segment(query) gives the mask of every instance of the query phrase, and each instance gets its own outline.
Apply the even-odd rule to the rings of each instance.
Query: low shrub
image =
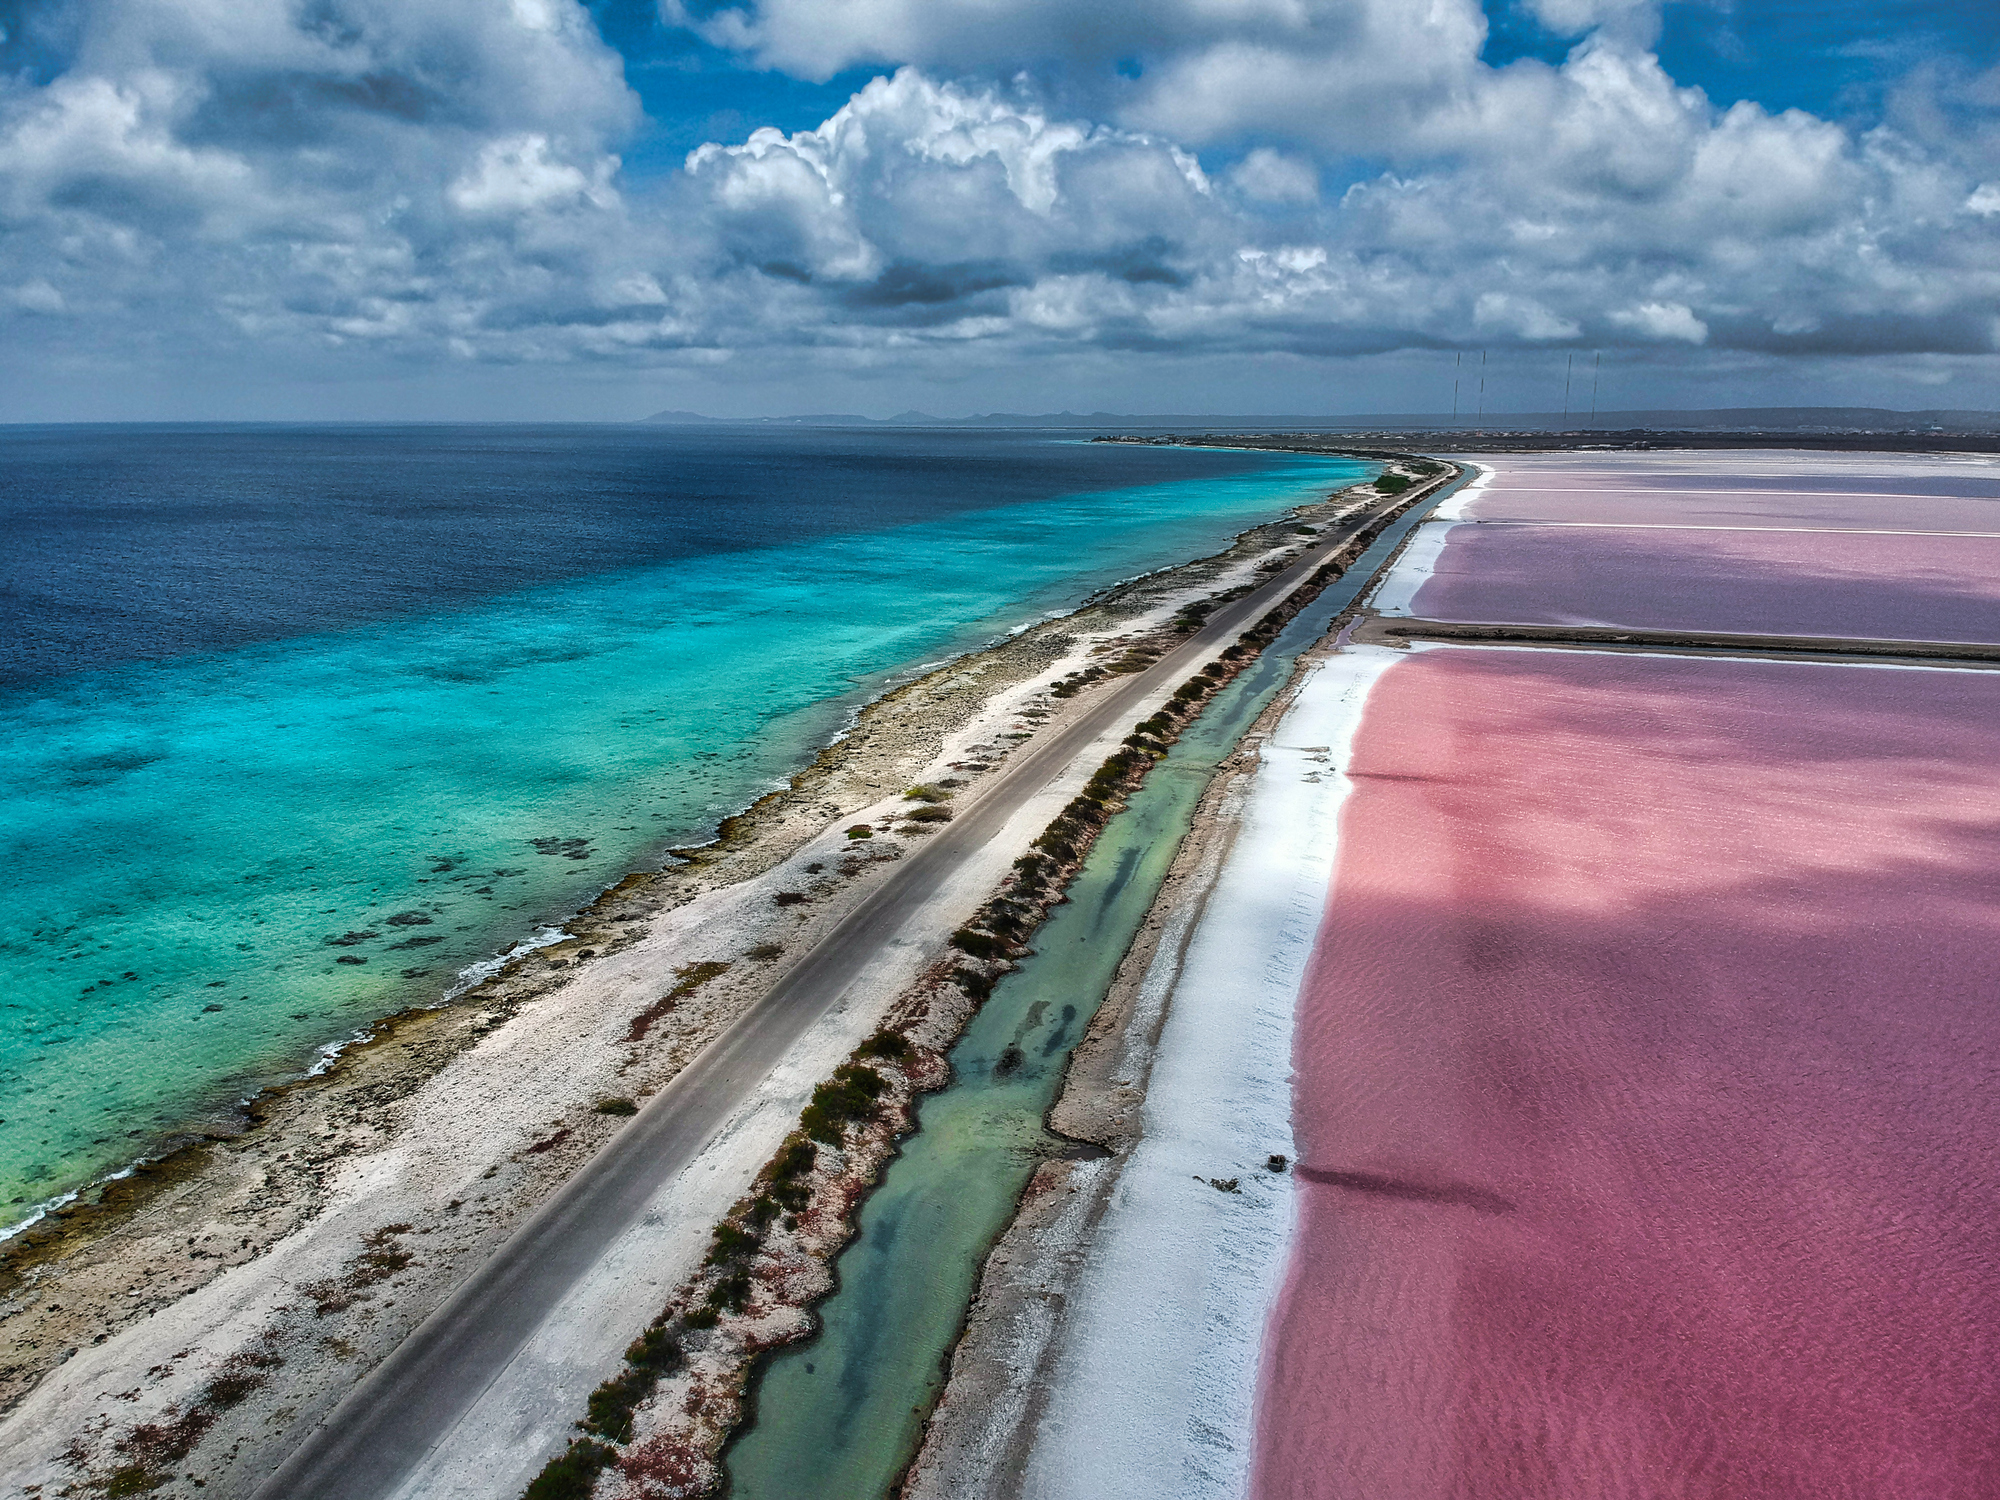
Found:
[[[801,1177],[811,1170],[817,1158],[817,1147],[809,1140],[795,1139],[784,1148],[772,1164],[772,1175],[776,1181],[785,1181]]]
[[[719,1265],[744,1258],[755,1251],[761,1241],[758,1233],[726,1219],[716,1227],[713,1233],[714,1242],[705,1259],[705,1264]]]
[[[636,1114],[638,1109],[636,1102],[628,1098],[614,1097],[599,1099],[593,1107],[597,1113],[616,1116],[630,1116]]]
[[[143,1465],[133,1464],[114,1469],[101,1483],[103,1496],[112,1497],[130,1497],[149,1493],[170,1483],[174,1476],[169,1472],[152,1470]]]
[[[706,1300],[710,1307],[719,1311],[740,1312],[747,1303],[751,1289],[751,1281],[747,1271],[739,1269],[718,1281],[712,1288]]]
[[[870,824],[859,824],[849,827],[846,831],[846,837],[851,840],[864,840],[873,838],[875,831]]]
[[[1409,489],[1414,481],[1405,475],[1385,473],[1374,481],[1374,488],[1381,493],[1387,495],[1398,495]]]
[[[885,1029],[878,1031],[862,1043],[855,1055],[865,1058],[878,1058],[900,1060],[910,1056],[913,1049],[908,1040],[899,1033]]]
[[[913,809],[905,815],[909,822],[937,824],[950,821],[953,815],[948,808],[936,805],[924,805]]]
[[[628,1369],[599,1385],[588,1397],[583,1427],[615,1442],[622,1442],[630,1436],[633,1414],[657,1383],[657,1375],[649,1370]]]
[[[550,1461],[525,1491],[523,1500],[589,1500],[600,1472],[616,1458],[616,1452],[611,1446],[588,1439],[576,1439],[563,1453]]]
[[[762,962],[771,961],[782,955],[784,950],[782,944],[772,943],[765,943],[754,946],[747,950],[745,956],[750,959]]]
[[[950,793],[933,784],[920,784],[907,789],[903,795],[908,800],[934,804],[949,800]]]
[[[684,1355],[678,1343],[664,1326],[656,1324],[628,1347],[624,1356],[628,1364],[638,1368],[652,1371],[657,1375],[674,1374],[684,1363]]]
[[[1052,827],[1034,840],[1032,847],[1043,851],[1059,862],[1067,863],[1075,858],[1077,852],[1075,846],[1066,835]]]
[[[838,1069],[829,1081],[818,1086],[801,1117],[801,1126],[808,1137],[829,1145],[839,1146],[846,1124],[867,1118],[873,1114],[876,1101],[888,1086],[878,1071],[852,1062]]]
[[[952,946],[976,959],[988,959],[1004,955],[1006,947],[1003,941],[993,934],[970,928],[961,928],[953,933],[949,940]]]

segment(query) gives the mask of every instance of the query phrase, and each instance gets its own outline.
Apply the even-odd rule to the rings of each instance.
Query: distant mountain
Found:
[[[1583,413],[1488,413],[1480,417],[1431,413],[1223,415],[1219,414],[1121,414],[1104,412],[1039,414],[990,413],[959,418],[939,418],[912,409],[885,420],[850,414],[821,414],[750,418],[713,418],[682,411],[661,412],[643,420],[649,423],[826,427],[900,427],[915,426],[1012,427],[1138,431],[1159,429],[1356,431],[1560,431],[1649,429],[1659,431],[1808,431],[1843,432],[2000,431],[2000,412],[1940,409],[1911,411],[1846,407],[1776,407],[1678,410],[1632,410]]]

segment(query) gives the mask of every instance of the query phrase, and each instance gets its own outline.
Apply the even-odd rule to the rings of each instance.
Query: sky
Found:
[[[2000,409],[2000,6],[1984,0],[878,0],[0,0],[0,420],[627,420],[669,408],[722,416],[1073,411],[1330,414],[1450,410],[1455,374],[1468,412],[1483,367],[1489,413],[1584,404],[1587,366],[1602,408],[1779,405]]]

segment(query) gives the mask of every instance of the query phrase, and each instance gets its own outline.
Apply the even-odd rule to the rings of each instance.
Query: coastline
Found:
[[[78,1436],[87,1450],[115,1443],[110,1406],[77,1395],[82,1378],[46,1379],[81,1350],[92,1369],[119,1367],[100,1346],[149,1323],[185,1325],[190,1358],[125,1393],[126,1416],[183,1405],[207,1377],[269,1331],[246,1320],[247,1309],[311,1320],[306,1330],[333,1358],[291,1353],[222,1424],[247,1428],[258,1407],[309,1422],[619,1124],[591,1107],[594,1096],[645,1097],[783,970],[785,956],[746,958],[772,940],[795,954],[838,917],[906,840],[885,831],[851,845],[834,825],[862,814],[883,822],[884,805],[921,773],[1002,755],[1047,720],[1018,717],[1033,683],[1088,664],[1121,631],[1168,617],[1182,600],[1240,581],[1287,536],[1292,514],[1247,530],[1226,550],[1101,591],[1078,607],[889,689],[790,783],[728,819],[710,844],[682,851],[686,863],[620,880],[565,924],[562,939],[522,957],[446,1004],[387,1017],[320,1074],[272,1089],[248,1106],[241,1134],[201,1141],[106,1188],[99,1204],[75,1204],[10,1244],[0,1317],[7,1341],[0,1393],[11,1427],[33,1406],[39,1463],[9,1463],[9,1476],[45,1484],[66,1470],[49,1452]],[[696,981],[632,1042],[633,1001],[660,997],[664,979],[696,962],[730,966]],[[247,1453],[214,1493],[238,1493],[256,1465]],[[805,899],[778,906],[776,884]]]

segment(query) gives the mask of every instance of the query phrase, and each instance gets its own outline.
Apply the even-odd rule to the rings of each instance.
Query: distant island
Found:
[[[2000,431],[2000,412],[1950,409],[1904,411],[1860,406],[1601,411],[1592,416],[1574,412],[1493,413],[1475,421],[1462,414],[1419,413],[1262,415],[1074,413],[1033,414],[997,413],[945,419],[914,410],[879,419],[855,414],[806,414],[777,417],[725,418],[678,410],[661,411],[641,420],[647,424],[814,427],[840,426],[881,427],[1172,428],[1344,431],[1569,431],[1642,429],[1684,431],[1871,433],[1986,432]]]

